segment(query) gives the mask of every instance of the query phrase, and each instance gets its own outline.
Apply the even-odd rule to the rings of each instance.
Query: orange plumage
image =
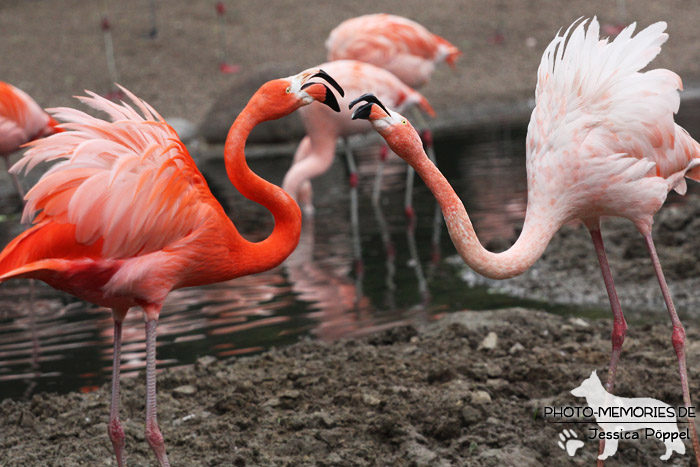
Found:
[[[234,123],[228,136],[224,154],[228,176],[243,195],[271,210],[276,222],[271,236],[256,244],[243,239],[209,190],[207,184],[173,129],[146,103],[122,87],[131,104],[115,104],[93,93],[80,101],[109,115],[109,122],[68,107],[50,110],[62,121],[60,133],[31,143],[23,158],[12,168],[12,173],[28,170],[43,162],[56,162],[27,194],[23,219],[35,224],[0,251],[0,282],[17,277],[36,278],[87,301],[112,308],[115,324],[113,392],[109,431],[119,466],[123,466],[124,434],[118,417],[121,324],[130,307],[141,306],[146,316],[147,360],[147,397],[146,438],[162,466],[169,466],[163,439],[156,421],[155,392],[155,331],[159,312],[168,293],[173,289],[227,280],[276,267],[293,251],[299,239],[302,218],[298,205],[281,189],[256,176],[246,165],[244,147],[248,135],[259,122],[284,116],[316,100],[338,109],[334,94],[323,84],[308,81],[320,76],[343,92],[329,76],[320,70],[308,70],[298,75],[267,83],[256,93]],[[21,111],[22,100],[5,101],[12,114]]]

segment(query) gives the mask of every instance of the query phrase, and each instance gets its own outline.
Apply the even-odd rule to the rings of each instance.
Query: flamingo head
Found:
[[[324,71],[318,68],[312,68],[290,77],[269,81],[262,86],[250,102],[256,101],[265,111],[267,119],[273,119],[280,118],[293,112],[299,108],[310,104],[315,101],[323,103],[337,112],[341,111],[337,99],[329,87],[316,79],[324,80],[342,96],[344,96],[344,92],[341,86],[329,75]]]
[[[60,123],[52,117],[49,117],[48,123],[40,135],[42,137],[51,135],[57,133],[65,131],[59,127]]]
[[[412,158],[423,151],[417,151],[417,147],[422,149],[422,142],[417,132],[408,120],[399,113],[389,109],[380,102],[377,97],[369,93],[361,96],[350,103],[350,108],[353,108],[357,103],[363,102],[363,104],[356,108],[352,115],[352,119],[364,119],[369,121],[377,132],[384,138],[393,152],[409,162]]]

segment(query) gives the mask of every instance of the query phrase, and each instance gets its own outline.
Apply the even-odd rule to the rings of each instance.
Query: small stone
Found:
[[[184,385],[178,387],[173,390],[174,395],[178,396],[189,396],[194,395],[197,391],[195,387],[191,385]]]
[[[514,355],[524,350],[525,348],[523,345],[518,342],[516,342],[508,351],[508,352],[510,355]]]
[[[218,362],[216,358],[212,356],[204,356],[197,359],[196,363],[196,367],[199,368],[205,368],[210,366],[216,362]]]
[[[487,335],[479,345],[477,350],[492,350],[496,348],[498,340],[498,336],[495,332],[491,331]]]
[[[272,398],[263,403],[264,408],[265,406],[270,407],[276,407],[280,405],[280,400],[277,398]]]
[[[378,398],[370,394],[363,394],[362,397],[362,401],[366,404],[370,406],[376,406],[380,404],[381,404],[381,400]]]
[[[328,429],[335,427],[336,423],[334,418],[324,411],[320,411],[312,414],[312,416],[315,422],[322,427]]]
[[[296,390],[286,390],[280,394],[280,398],[287,399],[298,399],[301,395],[300,391]]]
[[[479,410],[471,406],[464,406],[461,411],[461,415],[463,420],[466,425],[471,425],[481,421],[482,417]]]
[[[501,389],[505,387],[509,384],[505,379],[499,378],[495,378],[493,379],[488,379],[486,383],[489,388],[492,388],[497,390]]]
[[[471,402],[476,405],[480,405],[490,403],[492,399],[490,395],[486,391],[480,390],[476,390],[471,395]]]
[[[577,317],[573,317],[568,320],[568,322],[575,326],[584,328],[588,328],[590,325],[587,321],[581,318]]]

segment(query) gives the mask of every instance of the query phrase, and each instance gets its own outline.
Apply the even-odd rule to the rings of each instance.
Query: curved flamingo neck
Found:
[[[453,243],[465,263],[477,273],[493,279],[507,279],[521,274],[531,267],[542,255],[555,232],[559,229],[560,224],[540,217],[529,202],[522,232],[515,244],[509,249],[500,253],[494,253],[485,249],[479,241],[463,203],[443,175],[428,158],[421,147],[414,147],[411,151],[420,151],[422,157],[408,159],[434,195],[440,205]]]
[[[246,141],[253,128],[258,124],[267,120],[263,109],[251,100],[237,118],[229,131],[225,145],[224,156],[227,173],[231,182],[243,196],[265,207],[272,213],[275,223],[273,231],[266,239],[259,242],[250,242],[239,236],[232,237],[231,255],[238,276],[265,271],[278,265],[294,250],[298,243],[301,229],[301,212],[298,206],[289,195],[277,186],[263,179],[250,170],[247,164],[244,151]]]

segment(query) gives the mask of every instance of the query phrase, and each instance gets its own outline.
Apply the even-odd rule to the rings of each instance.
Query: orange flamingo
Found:
[[[224,156],[229,179],[244,196],[270,209],[276,224],[269,238],[255,244],[244,239],[210,192],[208,186],[175,132],[152,107],[122,88],[142,115],[127,104],[117,105],[93,93],[79,100],[110,115],[111,123],[70,108],[52,109],[53,115],[66,122],[60,126],[67,131],[36,142],[12,170],[29,170],[41,162],[63,159],[48,170],[28,194],[24,217],[27,221],[36,213],[33,227],[13,240],[0,254],[0,282],[19,277],[36,278],[87,301],[112,309],[114,324],[114,361],[109,433],[119,466],[123,465],[124,435],[119,419],[119,371],[122,322],[130,307],[141,306],[146,319],[147,385],[146,439],[163,467],[169,465],[156,416],[155,343],[157,318],[167,294],[174,289],[218,282],[270,269],[281,263],[298,244],[302,216],[296,203],[284,191],[254,174],[245,163],[244,145],[251,130],[263,121],[279,118],[317,100],[338,110],[337,99],[326,85],[311,80],[316,77],[325,79],[342,94],[342,89],[323,70],[311,69],[294,76],[267,82],[255,93],[232,126],[227,138]]]
[[[539,66],[535,108],[530,121],[527,139],[528,206],[521,235],[509,250],[495,254],[484,249],[477,237],[463,204],[442,174],[427,158],[415,131],[405,118],[383,106],[374,96],[365,96],[352,103],[367,101],[353,113],[353,118],[368,119],[396,153],[416,169],[440,204],[453,242],[464,261],[477,272],[490,278],[503,279],[522,274],[541,256],[554,233],[567,222],[579,218],[590,231],[613,312],[612,352],[606,389],[612,393],[616,369],[627,327],[610,272],[600,231],[600,217],[619,216],[631,220],[643,236],[672,322],[672,341],[677,357],[685,407],[691,407],[687,378],[685,351],[685,332],[674,307],[652,238],[653,216],[662,205],[671,189],[685,194],[686,177],[700,182],[700,145],[674,122],[673,115],[679,109],[681,82],[679,76],[665,68],[640,72],[660,51],[660,47],[667,39],[665,22],[653,24],[633,37],[634,23],[624,30],[611,42],[599,39],[599,24],[594,17],[586,30],[584,21],[574,29],[575,22],[562,36],[557,35],[547,48]],[[696,460],[700,465],[700,448],[694,423],[690,418],[689,423]],[[601,442],[599,461],[609,456]]]
[[[35,139],[50,135],[60,130],[56,127],[57,122],[51,117],[25,92],[7,83],[0,81],[0,155],[3,159],[9,173],[9,156],[18,150],[26,143]],[[10,172],[14,186],[20,198],[24,198],[25,192],[16,175]]]

